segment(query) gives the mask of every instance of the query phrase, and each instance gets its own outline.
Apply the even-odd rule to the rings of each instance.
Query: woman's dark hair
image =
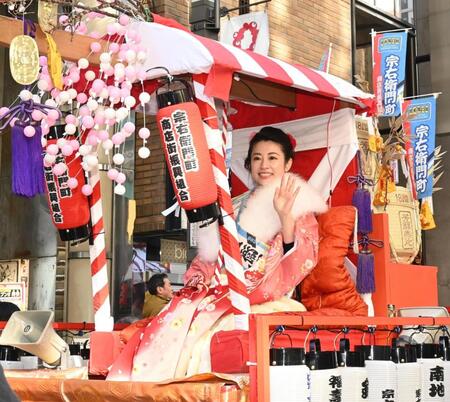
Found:
[[[284,155],[286,162],[294,158],[294,150],[289,137],[282,129],[269,126],[264,127],[251,138],[249,145],[248,153],[244,163],[245,168],[250,171],[251,161],[251,156],[255,145],[262,141],[271,141],[280,145]]]
[[[164,278],[168,278],[167,274],[161,273],[163,274],[155,274],[151,277],[147,283],[147,289],[151,295],[157,295],[157,288],[159,287],[163,287],[164,289]]]

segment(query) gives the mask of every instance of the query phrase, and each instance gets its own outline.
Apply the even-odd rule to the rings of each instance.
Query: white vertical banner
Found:
[[[237,47],[243,50],[250,50],[263,55],[267,56],[269,48],[269,31],[268,14],[264,11],[260,11],[241,15],[230,18],[226,17],[222,19],[219,40],[224,43]]]

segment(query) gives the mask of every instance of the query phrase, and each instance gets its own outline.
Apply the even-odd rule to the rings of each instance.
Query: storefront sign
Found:
[[[161,239],[161,254],[160,258],[161,262],[182,263],[186,263],[187,259],[187,245],[185,241],[172,240],[166,239]]]
[[[405,74],[405,65],[407,46],[407,31],[397,32],[375,33],[372,37],[373,75],[373,90],[376,96],[377,112],[378,116],[396,116],[400,115],[400,101],[403,97]]]
[[[22,311],[27,309],[27,297],[26,284],[23,282],[7,282],[3,283],[0,283],[0,302],[10,302],[17,305]]]
[[[433,185],[433,177],[432,170],[434,162],[436,119],[435,111],[436,109],[436,100],[434,96],[412,99],[403,102],[402,107],[403,128],[409,140],[406,145],[409,165],[411,167],[415,183],[415,187],[418,200],[432,195]]]

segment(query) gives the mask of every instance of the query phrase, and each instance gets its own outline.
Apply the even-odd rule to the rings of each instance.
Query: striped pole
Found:
[[[227,147],[228,129],[227,131],[228,123],[227,111],[226,109],[224,104],[221,110],[222,121],[221,119],[222,127],[222,152],[226,159],[227,155],[226,151]],[[217,279],[217,283],[221,283],[221,274],[222,268],[225,268],[224,254],[222,245],[221,245],[218,252],[218,257],[216,266],[215,271],[215,276]],[[227,179],[229,179],[229,173],[227,168]]]
[[[250,305],[247,293],[244,274],[238,240],[236,224],[234,216],[230,190],[227,177],[226,172],[223,138],[222,137],[223,132],[219,128],[218,117],[213,99],[204,95],[205,75],[194,75],[194,88],[196,96],[196,102],[199,107],[201,115],[205,123],[215,131],[207,130],[213,138],[208,138],[208,143],[210,147],[210,154],[217,186],[219,204],[224,223],[219,226],[220,237],[230,293],[232,307],[232,311],[235,316],[235,325],[236,329],[241,329],[248,330],[248,315],[250,312]]]
[[[112,331],[114,322],[111,316],[107,268],[105,231],[103,219],[100,177],[98,167],[94,167],[89,174],[89,182],[93,189],[91,196],[89,197],[91,217],[92,232],[90,240],[89,253],[90,257],[94,315],[95,331]]]

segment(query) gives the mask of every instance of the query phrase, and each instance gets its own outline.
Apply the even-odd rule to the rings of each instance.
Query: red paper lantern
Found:
[[[90,218],[90,211],[88,199],[81,191],[82,186],[85,182],[84,171],[81,166],[81,157],[74,154],[70,156],[63,156],[60,151],[56,156],[56,163],[65,163],[68,168],[66,172],[58,176],[54,174],[51,167],[44,167],[44,171],[48,202],[51,216],[54,224],[58,230],[60,237],[62,241],[72,241],[85,239],[89,236],[90,232],[89,222]],[[64,126],[57,126],[52,128],[47,136],[47,146],[57,142],[58,138],[63,138]],[[78,186],[71,190],[67,185],[69,177],[77,178]],[[68,139],[66,135],[64,138]]]
[[[218,217],[220,212],[217,202],[217,189],[200,111],[194,100],[190,85],[183,80],[176,79],[171,81],[157,92],[157,100],[159,108],[157,115],[157,121],[169,172],[176,197],[180,206],[184,209],[190,222],[196,222]]]

